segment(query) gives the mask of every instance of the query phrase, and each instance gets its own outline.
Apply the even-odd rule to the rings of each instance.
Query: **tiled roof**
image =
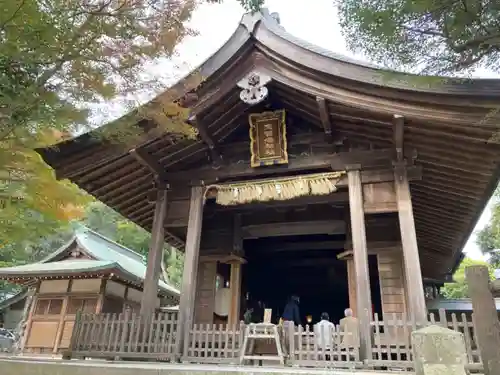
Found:
[[[135,281],[143,282],[146,275],[146,259],[140,254],[117,243],[85,227],[79,227],[75,232],[74,236],[69,242],[40,262],[13,267],[0,268],[0,278],[25,276],[39,274],[49,274],[58,275],[95,272],[93,271],[116,270],[128,278]],[[59,260],[59,258],[71,249],[75,241],[79,248],[93,259],[87,260]],[[159,280],[159,289],[168,294],[175,296],[180,294],[179,290],[163,281]]]

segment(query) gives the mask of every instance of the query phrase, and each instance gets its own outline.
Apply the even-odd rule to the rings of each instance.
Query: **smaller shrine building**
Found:
[[[0,278],[24,287],[25,299],[21,347],[24,352],[42,354],[57,354],[68,348],[77,311],[88,313],[122,313],[126,307],[134,312],[139,310],[146,270],[146,260],[142,255],[122,246],[87,228],[83,227],[77,229],[71,240],[40,262],[13,267],[0,268]],[[160,278],[156,304],[157,308],[177,304],[180,292]]]

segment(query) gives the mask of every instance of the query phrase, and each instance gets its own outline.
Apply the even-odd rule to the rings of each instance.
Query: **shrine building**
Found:
[[[300,295],[302,319],[309,314],[315,322],[324,310],[337,323],[346,308],[351,307],[361,323],[361,347],[368,350],[371,314],[410,316],[419,321],[427,320],[426,301],[434,297],[443,283],[448,282],[463,258],[463,248],[497,184],[499,175],[498,108],[500,88],[497,80],[450,79],[430,84],[429,79],[386,70],[347,58],[293,37],[280,25],[279,16],[266,12],[245,15],[231,38],[198,69],[145,106],[149,110],[133,112],[111,125],[134,121],[142,134],[133,142],[118,142],[88,133],[49,148],[37,150],[61,179],[68,179],[152,234],[145,287],[141,302],[141,314],[151,314],[156,306],[163,240],[185,253],[185,259],[178,318],[178,334],[181,338],[193,323],[225,322],[234,326],[242,317],[248,302],[261,301],[272,310],[272,320],[277,321],[289,296]],[[170,118],[162,115],[162,103],[172,98],[189,112],[189,122],[198,135],[185,138],[163,131]],[[216,296],[223,287],[229,286],[227,314],[216,314]],[[200,75],[202,83],[192,86]],[[144,116],[152,110],[156,115]]]
[[[0,268],[0,278],[23,288],[13,300],[21,304],[21,313],[15,324],[22,326],[18,333],[21,337],[20,349],[25,353],[44,354],[56,354],[68,349],[77,312],[119,314],[125,309],[139,312],[144,281],[146,274],[146,260],[143,256],[85,227],[78,227],[71,239],[39,262],[17,266]],[[179,300],[179,291],[168,283],[162,276],[157,282],[157,291],[154,302],[156,308],[177,304]]]

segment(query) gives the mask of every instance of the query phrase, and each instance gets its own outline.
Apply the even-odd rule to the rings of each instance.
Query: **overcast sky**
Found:
[[[236,28],[244,12],[236,0],[226,0],[222,5],[203,5],[194,13],[191,24],[198,31],[200,35],[186,39],[178,48],[178,56],[173,63],[165,63],[150,69],[155,74],[164,74],[168,72],[176,72],[168,75],[173,79],[181,77],[199,65],[225,43]],[[363,60],[361,56],[356,56],[348,51],[341,33],[335,8],[332,0],[311,0],[306,7],[305,2],[294,0],[266,0],[266,6],[270,12],[279,12],[281,24],[287,31],[295,36],[332,51]],[[469,256],[477,259],[482,258],[482,254],[475,244],[473,235],[464,249]],[[478,223],[476,230],[480,229],[489,221],[490,211],[487,207]],[[480,77],[499,78],[499,76],[486,71],[478,71],[475,76]],[[116,117],[117,113],[107,113],[107,117]]]

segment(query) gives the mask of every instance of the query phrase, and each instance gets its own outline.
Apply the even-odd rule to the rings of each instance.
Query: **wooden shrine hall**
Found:
[[[278,318],[289,295],[296,294],[301,298],[301,313],[318,321],[320,312],[327,310],[335,321],[343,317],[344,308],[351,307],[360,321],[361,349],[369,350],[372,313],[410,316],[419,321],[427,321],[426,302],[451,276],[462,260],[462,249],[499,180],[498,112],[499,81],[451,79],[430,85],[428,79],[385,70],[338,55],[293,37],[280,25],[279,16],[266,11],[245,15],[231,38],[197,70],[146,106],[157,114],[143,118],[145,111],[132,112],[112,125],[117,126],[133,119],[142,134],[133,141],[118,142],[88,133],[46,149],[37,150],[61,179],[68,179],[152,234],[141,314],[154,312],[163,240],[186,252],[177,326],[177,337],[186,338],[193,323],[225,322],[234,326],[242,317],[248,300],[262,301],[273,310],[273,320]],[[162,114],[162,102],[171,97],[189,112],[188,122],[196,131],[196,137],[181,137],[163,130],[171,117]],[[230,288],[227,318],[215,314],[217,294],[226,284]],[[190,83],[201,75],[204,81],[193,88]]]

